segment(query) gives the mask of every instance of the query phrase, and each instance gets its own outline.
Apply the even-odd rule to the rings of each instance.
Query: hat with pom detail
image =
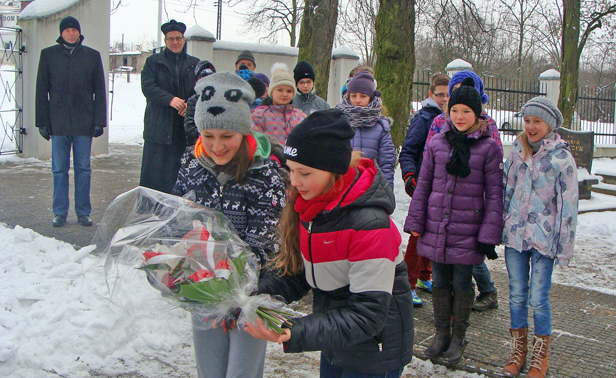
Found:
[[[270,85],[268,90],[268,94],[271,98],[273,90],[277,87],[285,85],[292,87],[296,94],[296,84],[293,75],[290,73],[287,65],[283,63],[275,63],[272,67],[272,75],[270,81]]]
[[[366,95],[372,98],[381,96],[381,92],[376,89],[376,84],[373,76],[369,72],[365,71],[360,71],[355,74],[347,84],[347,89],[348,93],[361,93]]]
[[[467,77],[461,82],[461,86],[454,91],[449,100],[448,107],[449,113],[454,105],[462,104],[467,106],[472,109],[478,119],[482,112],[482,106],[481,97],[479,93],[475,88],[475,81],[471,77]]]

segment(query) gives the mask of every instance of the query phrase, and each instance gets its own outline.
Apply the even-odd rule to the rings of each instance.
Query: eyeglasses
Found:
[[[164,38],[168,41],[174,42],[173,41],[179,42],[183,40],[185,38],[182,36],[178,37],[168,37]]]
[[[448,93],[434,93],[433,95],[436,97],[441,98],[450,97]]]

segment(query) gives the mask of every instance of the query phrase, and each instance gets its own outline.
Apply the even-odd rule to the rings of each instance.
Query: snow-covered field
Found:
[[[162,314],[156,310],[160,304],[160,295],[144,280],[135,280],[131,290],[141,292],[144,300],[135,305],[125,304],[122,308],[106,300],[107,291],[101,260],[92,254],[93,245],[76,250],[69,244],[42,236],[34,231],[17,226],[12,229],[0,223],[0,270],[2,277],[0,292],[0,370],[0,377],[108,377],[121,374],[138,377],[196,377],[191,333],[184,310],[174,310]],[[616,266],[613,261],[616,257],[616,212],[593,212],[579,215],[576,253],[569,267],[555,267],[554,282],[616,295]],[[132,75],[130,85],[124,79],[116,77],[112,120],[109,127],[110,143],[142,144],[142,122],[145,102],[140,90],[138,76]],[[266,377],[317,377],[319,353],[285,355],[280,346],[270,343],[267,354]],[[405,371],[405,377],[481,377],[475,374],[450,370],[415,358]],[[401,230],[409,204],[399,172],[396,176],[397,208],[392,218]],[[616,172],[616,161],[609,159],[596,159],[593,171]],[[593,201],[581,201],[580,207],[603,206],[608,199],[593,194]],[[504,270],[504,258],[489,263],[491,270]],[[157,313],[157,319],[152,319],[152,313]]]

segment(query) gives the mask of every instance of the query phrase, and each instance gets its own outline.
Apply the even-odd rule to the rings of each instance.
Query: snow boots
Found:
[[[533,341],[533,345],[530,368],[527,374],[527,378],[545,378],[547,374],[548,368],[549,347],[550,341],[550,335],[540,336],[535,335]]]
[[[483,294],[484,293],[480,293],[475,300],[472,310],[480,312],[490,309],[498,309],[498,301],[497,292],[495,288],[495,291]]]
[[[447,365],[452,365],[458,362],[461,358],[465,348],[468,343],[465,338],[466,334],[466,331],[470,324],[470,316],[474,300],[474,291],[453,291],[453,298],[452,310],[453,316],[453,326],[451,340],[448,348],[443,357],[443,362]]]
[[[433,288],[432,298],[434,313],[434,323],[437,330],[432,343],[424,352],[425,357],[429,359],[434,359],[438,357],[449,347],[450,341],[450,331],[451,309],[452,301],[451,292],[449,289],[437,288]]]
[[[510,329],[511,339],[511,354],[507,363],[503,370],[506,375],[517,377],[526,364],[527,352],[527,344],[528,328],[521,328],[519,329]]]

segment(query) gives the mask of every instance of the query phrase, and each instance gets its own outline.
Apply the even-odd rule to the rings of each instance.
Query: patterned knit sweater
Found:
[[[277,226],[279,215],[285,203],[285,184],[275,167],[268,158],[270,150],[269,141],[265,135],[254,133],[258,146],[251,166],[246,173],[243,184],[237,182],[233,176],[218,170],[216,164],[208,157],[198,159],[190,152],[185,152],[181,159],[181,166],[175,186],[172,193],[181,197],[193,190],[198,203],[212,209],[220,211],[228,217],[241,239],[247,243],[258,257],[262,265],[266,263],[273,253],[277,253],[279,249]]]

